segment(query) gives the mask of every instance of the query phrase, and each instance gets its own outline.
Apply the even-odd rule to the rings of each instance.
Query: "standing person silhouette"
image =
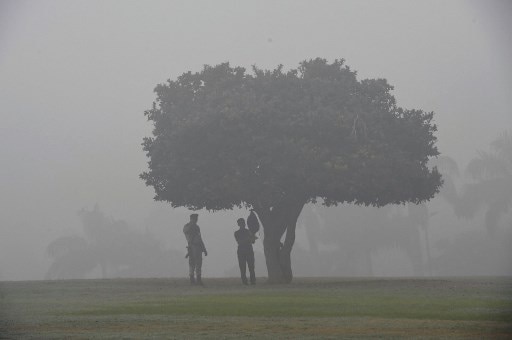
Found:
[[[190,283],[193,284],[203,285],[201,276],[202,266],[202,254],[207,255],[207,251],[201,236],[200,229],[197,223],[198,219],[198,214],[190,214],[190,222],[185,225],[183,229],[187,242],[188,246],[187,247],[188,251],[187,256],[189,260],[189,271]],[[194,273],[197,275],[194,277]]]
[[[240,270],[242,282],[245,285],[249,284],[246,275],[246,270],[248,266],[250,276],[250,282],[253,286],[256,282],[255,271],[255,266],[254,253],[252,245],[256,239],[255,235],[246,228],[246,224],[244,218],[239,218],[237,221],[239,228],[234,234],[235,239],[238,245],[237,254]]]

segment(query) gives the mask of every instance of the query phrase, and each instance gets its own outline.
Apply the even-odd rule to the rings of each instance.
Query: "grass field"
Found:
[[[0,282],[0,338],[102,338],[163,338],[260,339],[377,338],[512,338],[512,278],[371,279],[298,278],[291,285],[275,286],[260,284],[253,286],[242,286],[237,279],[205,279],[206,287],[190,287],[185,279],[128,279],[13,282]]]

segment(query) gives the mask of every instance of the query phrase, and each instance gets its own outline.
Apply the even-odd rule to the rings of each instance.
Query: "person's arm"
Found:
[[[197,229],[198,233],[197,235],[200,245],[202,249],[202,251],[205,255],[206,256],[208,255],[204,242],[203,242],[199,227]]]
[[[191,246],[193,242],[193,235],[192,231],[188,225],[185,225],[185,227],[183,229],[184,234],[186,238],[187,244],[189,246]]]
[[[204,255],[207,256],[208,254],[208,253],[205,246],[203,240],[202,242],[202,237],[201,239],[201,243]]]
[[[250,245],[253,243],[250,235],[252,234],[247,230],[248,231],[241,232],[239,236],[239,239],[237,240],[240,246],[245,246]]]

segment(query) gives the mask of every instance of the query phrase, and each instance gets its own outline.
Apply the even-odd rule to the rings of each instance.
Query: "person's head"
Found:
[[[244,218],[239,218],[237,221],[237,223],[240,228],[244,228],[245,226],[245,222]]]
[[[190,217],[190,221],[196,223],[198,220],[198,214],[194,213],[195,214],[191,214]]]

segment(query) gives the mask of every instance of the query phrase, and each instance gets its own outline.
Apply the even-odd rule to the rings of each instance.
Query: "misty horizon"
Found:
[[[62,237],[79,237],[89,242],[78,212],[94,210],[95,205],[108,219],[125,223],[127,237],[158,245],[169,261],[146,275],[154,277],[186,276],[185,241],[182,230],[191,211],[153,200],[154,192],[138,176],[148,168],[141,144],[143,137],[150,135],[152,127],[143,114],[155,100],[154,87],[189,71],[198,72],[205,66],[228,62],[234,67],[272,69],[282,63],[285,69],[297,68],[299,62],[318,57],[332,61],[343,57],[360,78],[385,78],[393,87],[398,106],[435,112],[439,153],[454,160],[461,172],[453,180],[460,191],[469,180],[464,169],[502,133],[512,130],[512,29],[509,19],[512,6],[504,1],[405,1],[383,2],[361,1],[327,2],[290,1],[241,3],[234,1],[209,2],[159,1],[154,2],[48,1],[0,1],[0,173],[0,280],[44,280],[54,260],[48,253],[48,245]],[[344,223],[331,234],[340,242],[313,239],[303,221],[299,220],[293,266],[296,276],[512,275],[512,246],[500,244],[500,253],[467,267],[433,261],[430,273],[426,263],[425,232],[419,227],[416,237],[420,254],[410,255],[403,244],[381,243],[357,232],[365,221],[351,223],[346,216],[378,216],[372,222],[389,218],[389,236],[404,234],[392,225],[408,214],[406,206],[392,206],[382,209],[349,206],[327,209],[317,206],[318,214],[311,232],[329,229],[322,217],[331,214]],[[458,218],[452,205],[440,194],[428,204],[432,216],[428,228],[432,259],[461,245],[478,245],[484,251],[499,244],[488,237],[482,210],[472,219]],[[216,212],[200,211],[199,223],[210,254],[204,262],[205,277],[237,276],[234,234],[237,218],[248,216],[248,209]],[[341,244],[350,237],[370,252],[371,271],[365,264],[344,261],[348,255]],[[261,242],[256,244],[256,276],[266,276]],[[122,265],[109,271],[108,277],[146,274],[128,270]],[[498,224],[510,238],[510,211]],[[413,256],[422,256],[423,273],[415,271]],[[97,266],[86,273],[85,278],[102,277]],[[325,266],[312,266],[312,258],[324,261]],[[338,264],[322,259],[339,255]],[[312,255],[314,242],[318,242],[318,254]]]

